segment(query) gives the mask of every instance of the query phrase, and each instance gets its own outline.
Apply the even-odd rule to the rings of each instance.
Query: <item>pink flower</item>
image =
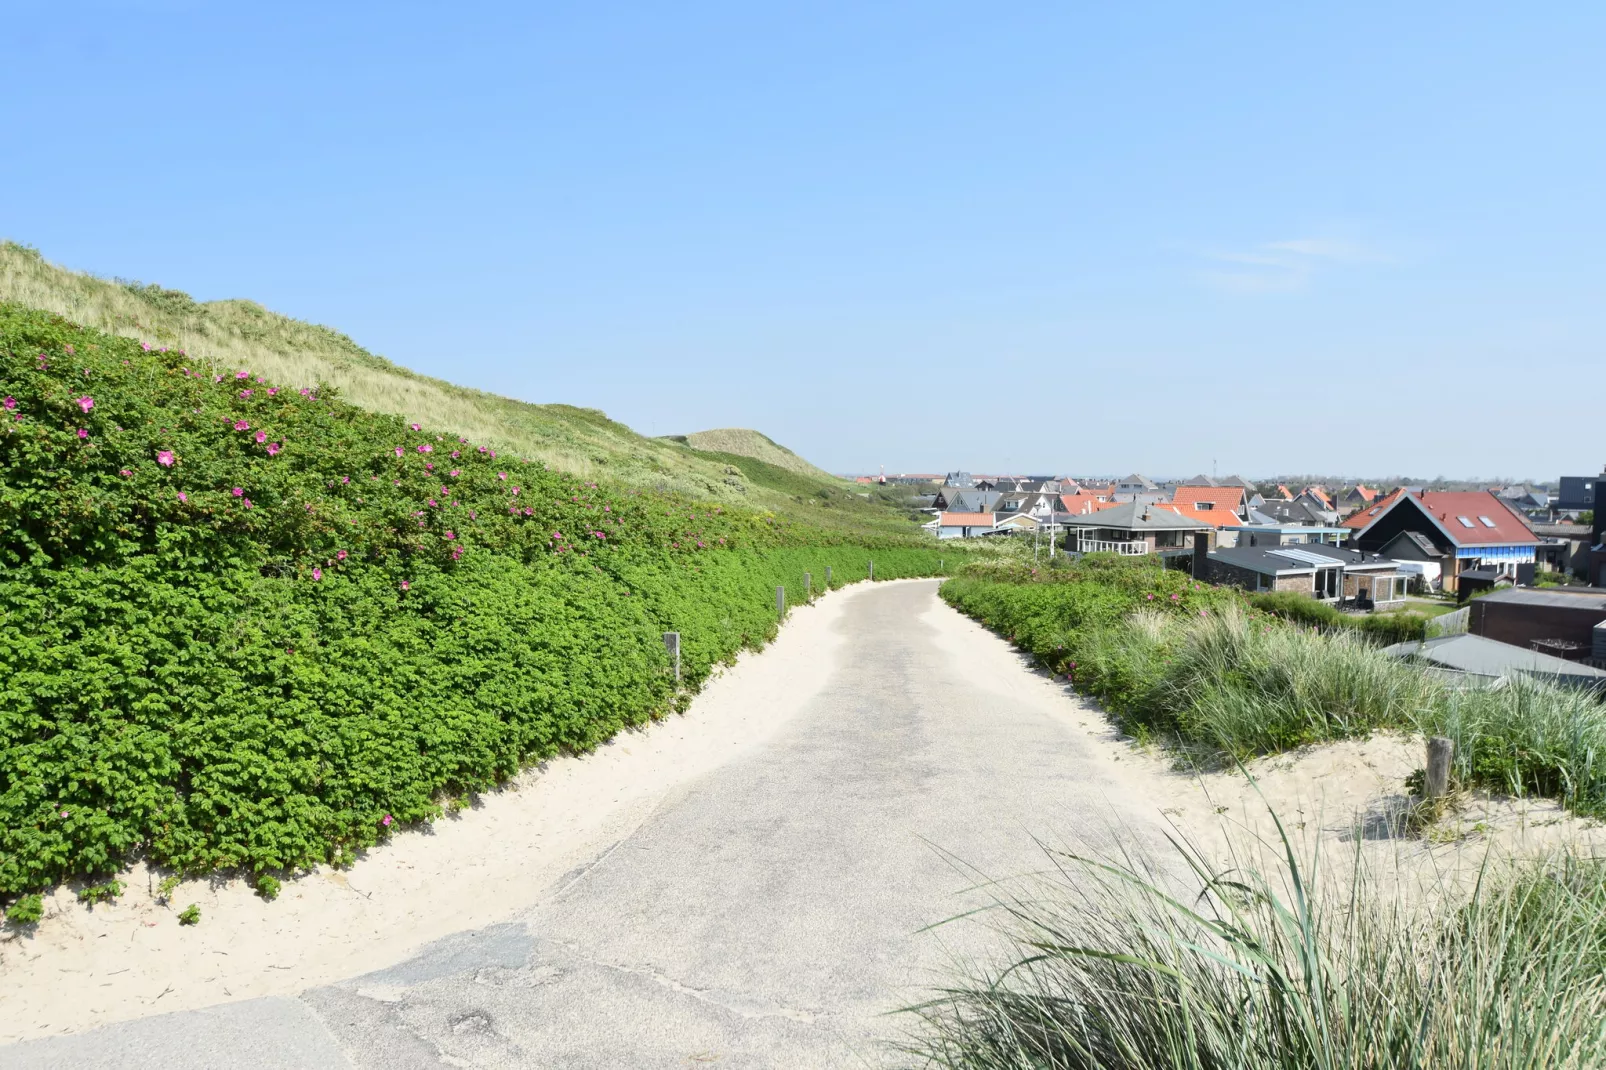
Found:
[[[387,813],[381,820],[381,824],[387,827],[394,822],[393,816]]]
[[[321,581],[322,576],[322,572],[321,568],[315,566],[312,572],[312,577],[314,581]]]
[[[507,473],[503,472],[498,472],[498,479],[506,481],[507,477]]]
[[[238,420],[233,425],[233,430],[244,432],[250,429],[249,423],[244,420]]]
[[[266,392],[271,396],[276,395],[278,391],[278,387],[270,387]]]
[[[410,589],[410,585],[408,581],[405,580],[400,582],[400,588],[402,591],[406,591]]]
[[[237,486],[232,489],[232,496],[239,497],[243,496],[243,488]]]
[[[6,396],[3,401],[4,408],[9,411],[17,409],[17,403],[14,397],[10,396]]]
[[[341,482],[344,485],[349,484],[349,476],[343,476]]]
[[[454,478],[460,476],[460,469],[454,469],[450,471],[450,476]]]
[[[520,493],[520,488],[516,486],[512,487],[512,494],[516,496]]]
[[[247,510],[253,508],[253,504],[249,498],[245,498],[243,501],[244,506]]]
[[[308,388],[302,387],[299,392],[303,397],[308,396],[310,392]]]
[[[159,464],[165,467],[170,467],[174,464],[175,458],[173,451],[169,450],[159,450],[156,454],[156,458]]]
[[[399,458],[402,456],[404,451],[402,447],[398,446],[394,449],[395,456]]]
[[[120,475],[124,477],[131,477],[134,473],[130,470],[125,468],[120,470]]]
[[[487,451],[485,446],[480,446],[477,450],[481,453],[485,453]]]
[[[141,342],[141,350],[148,352],[151,348],[149,344],[145,342]]]
[[[258,431],[255,437],[255,441],[260,444],[265,442],[267,437],[264,431]]]
[[[89,435],[88,429],[79,428],[76,435],[81,439],[87,439]]]
[[[456,538],[455,534],[452,530],[445,531],[445,537],[448,541],[453,540]]]
[[[83,412],[87,414],[94,406],[94,402],[92,397],[86,395],[77,399],[77,403]]]
[[[282,447],[279,443],[275,442],[267,445],[266,450],[270,456],[274,456],[281,451]]]
[[[338,550],[336,556],[337,560],[343,561],[347,558],[348,554],[344,549]]]
[[[187,503],[187,493],[180,491],[177,496],[179,501],[183,503]]]
[[[451,454],[452,459],[456,459],[460,457],[460,451],[453,450]]]
[[[1153,600],[1154,596],[1152,593],[1146,595],[1146,600]]]
[[[1180,596],[1177,594],[1171,594],[1171,601],[1175,602],[1180,600]]]
[[[412,430],[416,432],[422,429],[418,423],[414,423],[410,425]]]
[[[422,444],[417,447],[417,452],[422,453],[427,453],[432,452],[433,446],[429,444]]]
[[[238,396],[242,399],[247,399],[251,397],[253,393],[251,389],[240,390]]]
[[[249,378],[249,372],[242,370],[236,372],[236,379],[243,380]]]

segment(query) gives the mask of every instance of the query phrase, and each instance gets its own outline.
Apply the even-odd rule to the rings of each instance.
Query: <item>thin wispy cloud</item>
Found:
[[[1388,259],[1377,250],[1352,241],[1330,238],[1297,238],[1262,243],[1247,250],[1211,250],[1201,255],[1218,266],[1199,271],[1198,278],[1206,285],[1226,293],[1247,295],[1294,292],[1306,289],[1322,268],[1336,265],[1383,261]]]

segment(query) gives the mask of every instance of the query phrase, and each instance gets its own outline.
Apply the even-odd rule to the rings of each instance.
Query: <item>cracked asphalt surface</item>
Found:
[[[494,925],[457,934],[390,968],[285,998],[265,998],[149,1018],[0,1049],[0,1068],[133,1066],[303,1068],[561,1067],[565,1068],[840,1067],[896,1065],[894,1042],[911,1023],[893,1012],[945,977],[952,956],[984,952],[992,937],[975,924],[921,931],[982,902],[956,858],[994,877],[1040,869],[1044,860],[1035,838],[1106,851],[1119,839],[1150,840],[1155,826],[1133,788],[1066,715],[1075,701],[935,598],[936,582],[880,584],[853,593],[838,624],[847,641],[822,692],[768,742],[673,790],[642,827],[554,886],[540,905]]]

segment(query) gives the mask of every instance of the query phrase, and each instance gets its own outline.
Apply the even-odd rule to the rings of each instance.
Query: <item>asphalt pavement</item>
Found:
[[[981,902],[959,860],[1000,878],[1043,867],[1036,836],[1101,851],[1123,838],[1150,839],[1154,822],[1086,736],[1063,716],[1063,697],[935,599],[936,582],[881,584],[850,593],[838,625],[848,642],[828,683],[808,706],[764,744],[675,789],[639,829],[551,887],[541,904],[494,925],[457,934],[394,967],[285,998],[267,998],[154,1017],[0,1049],[0,1068],[411,1068],[462,1067],[661,1068],[799,1068],[897,1065],[894,1043],[914,1022],[896,1013],[946,978],[954,957],[985,952],[992,937],[976,923],[925,930]]]

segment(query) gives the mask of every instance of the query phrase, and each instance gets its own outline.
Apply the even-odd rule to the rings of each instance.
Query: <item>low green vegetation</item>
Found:
[[[0,304],[0,863],[0,903],[79,877],[98,887],[136,855],[179,874],[242,870],[266,898],[279,889],[271,875],[322,862],[344,863],[400,826],[431,820],[463,795],[492,787],[546,756],[589,749],[621,729],[670,713],[720,664],[776,635],[775,586],[797,601],[808,572],[815,592],[865,578],[872,558],[877,579],[934,574],[963,551],[937,545],[914,528],[807,520],[847,515],[853,502],[784,514],[583,479],[464,435],[345,404],[336,389],[283,386],[249,366],[217,372],[182,353],[83,328],[46,313]],[[681,632],[683,684],[677,689],[660,636]],[[893,509],[856,500],[896,520]]]
[[[1343,613],[1331,605],[1297,592],[1262,592],[1249,596],[1250,604],[1259,611],[1327,632],[1342,630],[1350,630],[1362,633],[1385,643],[1392,643],[1423,639],[1429,614],[1412,610],[1357,615]]]
[[[1428,671],[1385,654],[1377,644],[1394,633],[1349,629],[1323,630],[1324,620],[1288,610],[1287,596],[1245,598],[1233,589],[1211,587],[1142,560],[1090,557],[1068,568],[1029,570],[1017,565],[974,564],[942,586],[944,599],[1004,635],[1101,702],[1124,730],[1140,738],[1161,740],[1197,761],[1208,762],[1278,752],[1302,745],[1393,730],[1448,736],[1455,741],[1458,776],[1506,791],[1560,796],[1581,812],[1606,811],[1606,709],[1598,695],[1520,677],[1497,689],[1460,689]]]
[[[1408,902],[1398,882],[1383,891],[1358,854],[1352,880],[1336,888],[1322,883],[1316,856],[1302,862],[1285,838],[1281,858],[1237,858],[1229,869],[1213,869],[1198,851],[1180,845],[1187,892],[1136,859],[1113,863],[1057,854],[1040,881],[994,884],[994,917],[1013,938],[1014,957],[964,976],[916,1011],[921,1025],[908,1049],[918,1065],[968,1070],[1122,1068],[1249,1070],[1592,1067],[1606,1064],[1606,865],[1597,860],[1490,869],[1469,897],[1454,891],[1427,909]]]

